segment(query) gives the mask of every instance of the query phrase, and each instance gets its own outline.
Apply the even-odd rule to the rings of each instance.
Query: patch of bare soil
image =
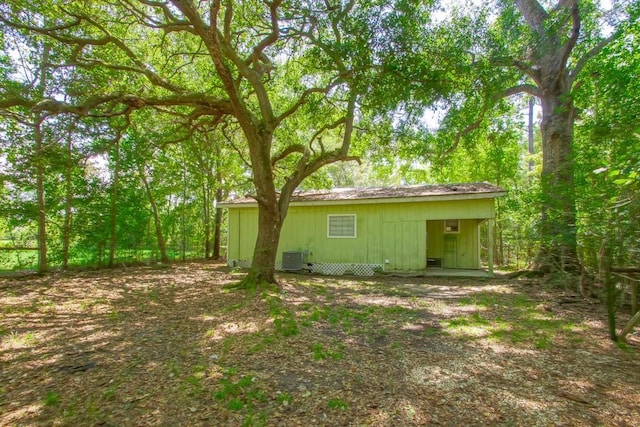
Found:
[[[345,425],[516,425],[537,426],[560,425],[638,425],[640,418],[640,340],[634,335],[623,349],[608,341],[602,306],[571,295],[545,290],[535,281],[512,279],[361,278],[282,275],[283,293],[250,295],[222,288],[240,279],[220,264],[177,264],[169,268],[136,267],[119,270],[53,274],[44,278],[0,279],[0,426],[81,425],[128,426]]]

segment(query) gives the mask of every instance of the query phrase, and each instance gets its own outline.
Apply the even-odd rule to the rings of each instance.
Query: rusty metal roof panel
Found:
[[[500,187],[484,182],[478,183],[414,185],[410,186],[357,188],[342,188],[319,190],[295,191],[290,199],[291,205],[337,204],[389,202],[399,202],[457,199],[466,199],[500,197],[506,194],[505,190]],[[249,196],[227,200],[219,205],[223,207],[239,207],[243,205],[249,205],[256,204],[255,199]]]

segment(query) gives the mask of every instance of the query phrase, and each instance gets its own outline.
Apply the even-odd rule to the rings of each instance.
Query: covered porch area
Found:
[[[493,261],[494,255],[494,218],[473,218],[469,219],[458,219],[426,220],[426,258],[424,266],[427,275],[436,276],[479,277],[489,277],[493,275],[494,269]]]

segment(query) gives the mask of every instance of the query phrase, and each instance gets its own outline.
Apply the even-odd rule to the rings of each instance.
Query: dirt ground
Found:
[[[603,306],[565,291],[552,291],[533,279],[457,279],[378,277],[373,278],[282,275],[283,292],[255,294],[227,290],[222,286],[238,281],[241,276],[216,263],[175,264],[169,268],[131,267],[117,270],[56,273],[46,277],[0,278],[0,426],[82,425],[109,426],[311,426],[487,425],[524,426],[640,426],[640,339],[634,334],[623,347],[608,341]]]

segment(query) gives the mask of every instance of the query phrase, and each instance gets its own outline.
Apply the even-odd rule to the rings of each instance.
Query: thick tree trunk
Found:
[[[573,157],[573,139],[574,105],[568,93],[544,93],[541,98],[543,118],[541,126],[542,140],[543,167],[541,176],[542,206],[540,230],[541,234],[541,245],[536,264],[537,269],[548,270],[578,271],[576,227],[576,200],[574,182]]]
[[[254,174],[253,180],[256,188],[256,197],[258,204],[258,232],[251,267],[246,278],[241,285],[246,288],[259,287],[266,285],[277,284],[275,276],[275,264],[282,225],[286,214],[288,203],[281,209],[281,204],[277,194],[270,159],[270,151],[272,140],[272,133],[263,131],[258,133],[245,132],[245,136],[255,138],[249,139],[252,167]],[[285,196],[286,191],[281,191],[280,199]]]
[[[244,132],[249,142],[252,164],[254,175],[253,180],[257,190],[256,199],[258,203],[259,229],[251,267],[247,278],[244,283],[249,285],[270,284],[277,284],[275,277],[275,264],[281,229],[287,214],[292,193],[304,179],[325,165],[341,160],[355,160],[347,156],[352,132],[356,99],[352,95],[348,105],[343,138],[343,143],[340,149],[327,153],[309,162],[305,161],[308,153],[303,153],[303,160],[299,161],[296,171],[288,177],[278,193],[276,191],[275,183],[271,161],[270,150],[273,133],[261,128],[258,133]]]
[[[229,3],[222,19],[220,2],[214,2],[208,12],[210,25],[206,25],[193,4],[185,1],[172,0],[173,4],[184,14],[206,46],[228,98],[233,114],[247,141],[252,172],[252,179],[255,186],[259,220],[258,234],[251,267],[247,277],[241,286],[247,288],[275,284],[275,263],[282,224],[286,215],[291,194],[304,179],[326,164],[347,158],[352,131],[356,101],[354,96],[349,100],[347,116],[344,121],[336,122],[335,127],[344,122],[345,128],[341,149],[330,152],[324,152],[316,158],[310,158],[314,151],[298,147],[291,147],[292,151],[279,158],[272,158],[272,145],[274,132],[284,119],[294,113],[301,106],[305,104],[308,91],[288,110],[277,116],[274,111],[266,85],[268,74],[261,62],[266,48],[275,44],[281,36],[279,9],[282,2],[278,0],[268,3],[271,27],[268,35],[254,47],[251,61],[244,60],[231,41],[229,32],[216,30],[223,27],[229,30],[231,21],[231,10]],[[273,171],[276,163],[294,152],[301,154],[295,170],[286,180],[278,196]],[[246,90],[239,85],[246,83],[251,89],[258,108],[248,105],[245,96]],[[342,75],[350,74],[341,59],[337,59],[336,65]],[[345,15],[350,11],[348,7],[343,10]]]
[[[275,264],[277,256],[277,251],[283,219],[282,219],[278,208],[277,202],[269,205],[259,204],[259,224],[257,237],[251,267],[247,276],[243,282],[247,287],[260,286],[264,284],[276,284],[275,273]]]
[[[530,67],[525,67],[528,76],[535,81],[537,87],[534,93],[540,99],[543,115],[541,124],[543,167],[541,177],[541,217],[540,230],[541,244],[534,266],[543,271],[578,271],[576,227],[576,201],[574,183],[573,158],[573,128],[575,113],[571,92],[576,77],[588,56],[581,58],[577,63],[568,61],[579,39],[581,26],[580,13],[577,2],[573,0],[558,3],[555,9],[547,11],[537,0],[516,0],[516,5],[522,14],[536,40],[527,56],[534,62]],[[559,26],[555,18],[560,16],[566,17]],[[574,65],[573,72],[569,68],[569,64]]]

